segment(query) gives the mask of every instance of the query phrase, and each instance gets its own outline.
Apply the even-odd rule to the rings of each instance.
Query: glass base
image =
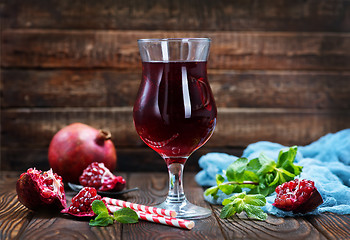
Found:
[[[201,219],[209,217],[212,213],[210,209],[205,208],[195,205],[191,203],[185,198],[181,201],[173,201],[169,199],[169,196],[164,202],[159,204],[153,207],[163,208],[162,209],[172,210],[176,212],[177,214],[176,218],[189,219]]]

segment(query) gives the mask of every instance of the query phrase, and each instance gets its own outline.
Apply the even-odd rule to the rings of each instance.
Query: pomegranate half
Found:
[[[87,125],[80,123],[74,123],[63,128],[54,135],[49,147],[48,157],[51,168],[57,173],[62,176],[64,182],[79,183],[79,178],[85,168],[93,162],[102,162],[111,171],[115,170],[117,162],[116,150],[112,141],[111,140],[111,135],[108,131],[99,130]]]
[[[29,168],[26,173],[22,173],[16,184],[16,189],[19,201],[28,208],[32,210],[46,209],[55,210],[61,210],[67,207],[66,200],[62,178],[55,173],[51,169],[45,172],[43,172],[34,168]]]

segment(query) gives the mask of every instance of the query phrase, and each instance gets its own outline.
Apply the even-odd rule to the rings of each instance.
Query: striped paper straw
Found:
[[[175,211],[169,210],[153,207],[127,202],[122,200],[105,197],[103,199],[105,200],[107,204],[123,207],[128,207],[134,210],[150,213],[160,215],[172,217],[176,217],[176,215],[177,215]]]
[[[137,214],[139,219],[162,224],[170,226],[182,228],[191,230],[195,225],[196,224],[192,221],[181,219],[163,216],[158,215],[150,213],[141,212],[136,210],[136,214]],[[117,206],[113,205],[108,205],[109,211],[114,212],[122,208],[122,207]]]

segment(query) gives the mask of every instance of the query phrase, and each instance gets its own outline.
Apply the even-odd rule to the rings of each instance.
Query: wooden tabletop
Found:
[[[90,227],[87,220],[77,219],[57,213],[34,213],[18,202],[15,189],[15,184],[20,172],[0,172],[0,239],[122,239],[289,239],[350,239],[350,215],[339,215],[328,213],[317,216],[312,216],[292,218],[281,218],[269,215],[267,221],[258,221],[247,219],[243,213],[228,220],[223,220],[218,217],[221,207],[209,205],[203,198],[203,189],[197,185],[194,179],[195,173],[185,172],[184,176],[185,190],[188,199],[195,204],[212,209],[213,213],[210,217],[202,220],[195,220],[195,227],[191,230],[186,230],[143,221],[135,224],[116,224],[106,227]],[[127,188],[140,187],[139,191],[126,194],[122,197],[128,201],[142,204],[151,205],[161,202],[167,194],[167,173],[127,173],[122,175],[127,179]],[[69,203],[74,193],[68,190],[66,193]]]

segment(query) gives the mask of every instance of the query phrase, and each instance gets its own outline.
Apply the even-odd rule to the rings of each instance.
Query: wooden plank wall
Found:
[[[302,145],[310,143],[325,134],[350,127],[350,0],[285,0],[273,1],[251,0],[180,0],[176,1],[156,0],[101,0],[50,1],[42,0],[0,0],[1,28],[1,153],[0,170],[22,170],[34,166],[44,169],[48,168],[47,149],[52,136],[61,128],[73,122],[82,122],[98,128],[110,129],[117,147],[119,160],[118,169],[124,171],[165,171],[165,165],[157,154],[145,146],[135,132],[132,120],[132,107],[140,80],[140,60],[136,40],[140,38],[184,37],[211,37],[212,43],[208,73],[218,108],[218,125],[212,138],[205,146],[193,155],[187,166],[187,170],[198,170],[197,158],[206,152],[217,151],[239,154],[246,145],[261,140],[275,141],[287,145]]]

